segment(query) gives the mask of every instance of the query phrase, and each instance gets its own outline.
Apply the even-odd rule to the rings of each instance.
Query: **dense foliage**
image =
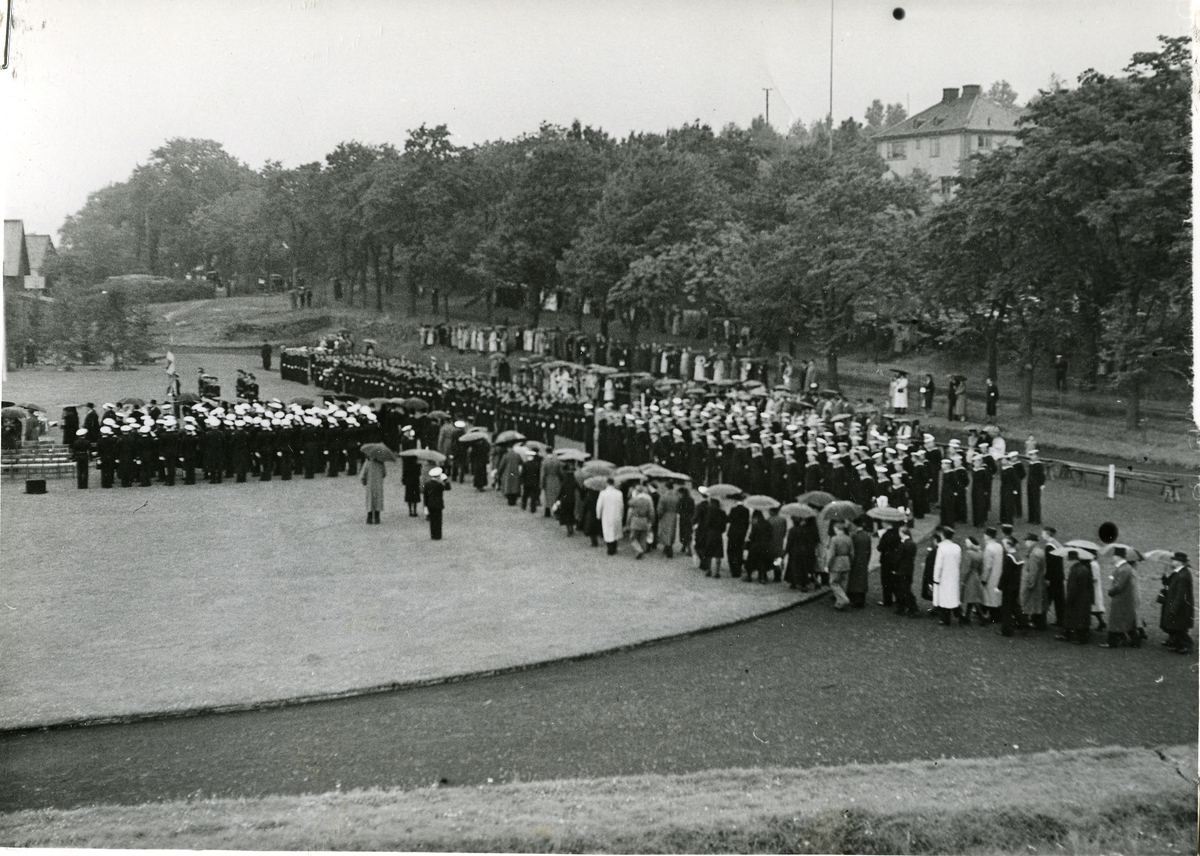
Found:
[[[444,126],[413,129],[401,147],[343,142],[321,162],[286,168],[272,161],[256,172],[207,140],[170,140],[126,181],[97,191],[62,228],[59,276],[81,284],[132,271],[173,276],[213,269],[239,293],[281,277],[292,284],[338,281],[346,299],[383,312],[399,288],[412,314],[423,292],[448,314],[451,296],[492,304],[500,293],[515,294],[535,324],[547,293],[560,292],[580,323],[585,305],[607,326],[617,321],[631,338],[664,328],[668,315],[681,309],[745,324],[769,347],[799,336],[825,353],[836,384],[836,358],[865,328],[886,329],[902,319],[940,346],[986,351],[993,375],[1000,358],[1016,357],[1029,371],[1060,351],[1081,355],[1087,382],[1115,384],[1135,402],[1148,372],[1190,376],[1191,182],[1188,39],[1163,39],[1159,52],[1136,54],[1123,77],[1084,72],[1074,90],[1060,85],[1029,100],[1019,145],[971,160],[951,201],[935,206],[925,176],[898,179],[876,153],[872,135],[906,116],[902,105],[872,102],[862,122],[797,124],[783,137],[761,120],[716,132],[698,122],[659,134],[634,134],[621,141],[576,121],[569,129],[545,124],[531,135],[460,148]],[[999,80],[988,96],[1012,105],[1018,94]]]

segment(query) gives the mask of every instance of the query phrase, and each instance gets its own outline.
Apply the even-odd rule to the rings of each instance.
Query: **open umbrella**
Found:
[[[312,397],[302,396],[291,399],[290,404],[294,404],[306,409],[314,406],[315,402]]]
[[[1093,542],[1085,539],[1074,539],[1069,541],[1065,542],[1064,546],[1068,548],[1075,548],[1085,550],[1093,554],[1099,554],[1101,548]]]
[[[340,393],[339,394],[335,394],[325,397],[342,402],[356,402],[359,400],[359,396],[350,394]]]
[[[1065,559],[1069,559],[1071,553],[1075,553],[1077,560],[1090,562],[1096,558],[1096,554],[1080,548],[1074,547],[1069,547],[1064,545],[1062,548],[1054,549],[1050,551],[1052,555]]]
[[[788,503],[780,507],[780,513],[795,519],[806,519],[811,518],[815,519],[819,513],[812,507],[802,503]]]
[[[673,471],[656,463],[648,463],[637,468],[646,476],[651,479],[660,478],[667,478],[673,475]]]
[[[644,475],[640,467],[631,465],[627,465],[617,468],[613,473],[613,475],[618,476],[627,474]]]
[[[580,450],[572,448],[561,448],[554,451],[553,456],[561,460],[568,461],[573,461],[580,462],[587,461],[589,456],[584,452]]]
[[[25,419],[29,418],[29,412],[23,408],[13,405],[9,405],[0,410],[0,417],[8,418]]]
[[[383,443],[368,443],[360,447],[361,453],[366,457],[376,461],[389,462],[393,462],[397,460],[396,454]]]
[[[175,398],[175,401],[180,404],[197,404],[201,399],[196,393],[184,392]]]
[[[1174,551],[1162,549],[1148,550],[1144,555],[1145,560],[1157,562],[1167,563],[1173,560],[1174,556]]]
[[[744,493],[741,488],[731,484],[722,483],[710,486],[706,490],[707,496],[719,499],[727,499],[742,495]]]
[[[823,508],[832,502],[836,499],[833,495],[823,491],[811,491],[801,495],[797,498],[797,502],[807,505],[818,510]]]
[[[633,482],[641,483],[646,478],[641,472],[626,472],[624,473],[615,473],[611,476],[618,485],[624,485]]]
[[[742,502],[752,510],[768,511],[781,505],[779,501],[767,495],[751,495]]]
[[[399,457],[406,458],[412,458],[429,462],[440,465],[446,460],[446,456],[434,450],[428,449],[410,449],[399,453]]]
[[[525,440],[522,444],[524,447],[535,450],[540,454],[545,455],[550,451],[549,447],[545,442],[534,440]]]
[[[579,477],[586,479],[593,476],[602,476],[606,477],[611,474],[616,469],[615,465],[610,462],[602,460],[592,460],[583,464],[579,471]]]
[[[583,483],[584,487],[589,490],[602,491],[607,485],[607,476],[595,475],[585,479]]]
[[[822,509],[821,515],[825,520],[843,521],[854,520],[862,516],[863,510],[860,506],[855,503],[847,501],[835,500]]]
[[[490,442],[491,437],[490,433],[482,429],[474,429],[465,432],[458,438],[458,442],[464,444],[468,444],[482,441],[486,441]]]
[[[495,437],[495,444],[502,445],[519,442],[526,439],[524,434],[514,430],[505,430]]]
[[[866,516],[875,520],[887,522],[902,522],[907,520],[907,514],[899,508],[885,506],[872,508],[866,512]]]
[[[1148,557],[1132,546],[1116,543],[1104,546],[1099,552],[1100,555],[1110,555],[1114,553],[1117,548],[1123,548],[1125,552],[1127,561],[1143,561]]]
[[[0,407],[7,407],[16,406],[14,401],[3,400],[0,404]]]
[[[121,406],[130,405],[136,408],[142,407],[145,403],[143,399],[136,397],[128,397],[123,399],[119,403]]]
[[[443,410],[434,410],[427,414],[427,418],[440,419],[450,419],[451,414]]]
[[[31,412],[45,412],[45,408],[40,405],[32,403],[24,403],[19,406]]]
[[[401,403],[407,409],[415,411],[424,411],[429,409],[429,404],[421,399],[413,397],[414,398],[403,399]]]
[[[852,414],[848,413],[840,413],[833,416],[830,421],[836,423],[848,420],[852,418]]]

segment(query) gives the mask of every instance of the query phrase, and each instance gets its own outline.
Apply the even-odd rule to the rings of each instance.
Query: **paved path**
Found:
[[[619,654],[498,677],[278,710],[0,736],[0,809],[138,802],[196,795],[229,797],[388,786],[421,787],[440,781],[454,785],[778,765],[802,766],[1020,754],[1052,749],[1191,743],[1197,719],[1197,662],[1158,647],[1111,651],[1056,642],[1049,633],[1004,638],[993,628],[942,627],[929,619],[902,619],[872,605],[862,612],[835,613],[827,600],[730,628]]]

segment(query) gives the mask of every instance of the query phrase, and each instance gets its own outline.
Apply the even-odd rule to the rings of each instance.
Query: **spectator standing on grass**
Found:
[[[761,510],[755,509],[752,514],[746,544],[745,582],[753,582],[753,576],[757,570],[760,582],[765,585],[771,561],[771,528]]]
[[[1066,583],[1064,633],[1055,638],[1084,645],[1090,639],[1091,613],[1094,591],[1094,586],[1090,564],[1086,561],[1081,560],[1079,552],[1075,550],[1069,550],[1065,559],[1071,564]]]
[[[916,552],[916,544],[912,537],[911,525],[906,523],[899,530],[899,545],[896,549],[896,568],[893,583],[893,590],[897,615],[904,615],[917,618],[920,614],[912,588],[915,570]]]
[[[680,546],[682,555],[691,555],[693,551],[693,533],[696,505],[689,488],[685,485],[681,485],[678,490],[677,508]]]
[[[728,513],[728,528],[726,533],[727,557],[729,565],[730,575],[735,578],[740,577],[742,572],[746,537],[750,526],[750,511],[739,499]]]
[[[262,366],[263,370],[271,371],[272,365],[272,347],[270,343],[264,341],[260,350]]]
[[[999,391],[994,378],[988,378],[986,382],[986,415],[990,418],[996,418],[999,396]]]
[[[563,491],[563,481],[566,465],[564,461],[552,454],[547,454],[541,464],[539,475],[540,487],[543,494],[544,509],[544,516],[549,518],[552,514],[552,506],[559,501]]]
[[[1040,460],[1037,448],[1027,451],[1028,464],[1027,469],[1027,522],[1031,524],[1041,524],[1041,506],[1042,492],[1046,479],[1045,464]]]
[[[522,483],[521,476],[522,461],[520,454],[510,445],[502,454],[497,466],[497,475],[499,487],[506,498],[509,506],[515,507],[520,496]]]
[[[384,506],[384,493],[383,488],[386,475],[386,467],[384,462],[373,457],[369,457],[364,461],[361,477],[361,481],[365,488],[365,493],[367,516],[367,524],[380,524],[380,516]]]
[[[988,611],[990,621],[999,620],[1003,597],[1000,587],[1000,578],[1003,571],[1004,548],[999,539],[996,528],[990,526],[985,532],[983,555],[982,580],[984,588],[984,604]]]
[[[950,625],[952,616],[959,611],[960,603],[959,582],[962,557],[962,548],[953,541],[954,531],[944,526],[940,532],[934,564],[933,602],[942,626]]]
[[[827,547],[828,553],[826,568],[829,578],[829,584],[835,596],[835,609],[843,612],[851,603],[846,591],[846,587],[854,557],[854,545],[846,530],[847,523],[835,523],[834,534]]]
[[[1017,554],[1017,540],[1009,535],[1003,539],[1002,545],[1004,552],[1000,582],[1000,588],[1002,596],[1001,615],[1001,631],[1003,636],[1012,636],[1016,627],[1026,625],[1025,618],[1021,610],[1021,601],[1023,570],[1024,563],[1019,560]]]
[[[88,441],[93,444],[99,441],[101,423],[98,415],[92,402],[86,404],[86,410],[81,427],[85,429],[87,433]],[[31,414],[31,419],[36,425],[36,414]]]
[[[962,608],[961,623],[969,625],[972,612],[978,615],[980,626],[986,626],[990,620],[986,612],[986,596],[982,578],[983,564],[983,549],[975,536],[971,536],[966,539],[963,553],[960,597]]]
[[[767,520],[771,530],[771,562],[773,570],[773,578],[776,583],[781,582],[785,557],[785,547],[788,530],[788,520],[780,514],[778,505],[770,510]]]
[[[881,534],[878,544],[880,579],[882,594],[882,599],[878,604],[886,608],[892,606],[895,599],[896,587],[896,571],[899,558],[898,550],[901,543],[901,537],[900,532],[902,523],[898,521],[891,524],[886,531]]]
[[[1162,605],[1160,617],[1160,628],[1167,633],[1169,638],[1163,645],[1169,649],[1178,653],[1189,654],[1193,649],[1193,642],[1188,631],[1193,626],[1194,616],[1194,603],[1193,582],[1188,557],[1185,553],[1176,552],[1172,559],[1173,571],[1163,579],[1164,587],[1160,598]]]
[[[872,541],[867,519],[861,519],[849,527],[851,540],[854,550],[849,577],[847,581],[846,590],[852,606],[856,608],[865,608],[869,582],[869,567],[872,551]]]
[[[1056,354],[1054,361],[1055,379],[1056,392],[1061,393],[1066,391],[1067,379],[1068,363],[1064,355],[1060,354]]]
[[[648,550],[650,538],[654,523],[654,508],[652,499],[648,490],[643,485],[638,485],[633,488],[628,504],[627,521],[631,541],[635,550],[635,559],[641,559]]]
[[[537,513],[540,495],[542,488],[542,459],[535,447],[531,458],[521,463],[521,484],[522,488],[521,505],[522,510],[528,509],[531,513]]]
[[[568,463],[564,463],[560,479],[560,485],[557,499],[555,503],[557,506],[556,511],[560,524],[566,527],[568,537],[572,536],[575,528],[576,500],[578,489],[573,466]]]
[[[1046,573],[1046,551],[1038,536],[1030,532],[1025,538],[1027,553],[1021,581],[1021,610],[1028,618],[1034,630],[1044,630],[1046,626],[1047,594]]]
[[[622,528],[624,521],[624,498],[622,493],[615,485],[614,481],[611,477],[606,480],[606,486],[598,495],[595,508],[597,518],[600,524],[602,536],[605,541],[608,555],[616,555],[618,546],[622,535]]]
[[[820,540],[815,518],[810,517],[796,521],[789,531],[786,542],[787,564],[787,578],[791,588],[807,591],[814,585],[817,568],[817,550]]]
[[[1101,569],[1097,560],[1093,559],[1088,563],[1092,572],[1093,589],[1092,614],[1096,619],[1098,632],[1104,632],[1107,627],[1105,619],[1106,610],[1104,603],[1104,587]]]
[[[1125,547],[1118,546],[1113,549],[1116,560],[1109,591],[1110,605],[1107,641],[1101,644],[1102,648],[1119,648],[1123,643],[1133,647],[1140,647],[1140,637],[1137,631],[1137,613],[1138,609],[1137,586],[1135,567],[1128,559]]]
[[[444,493],[451,489],[448,478],[440,467],[432,467],[428,474],[429,477],[424,486],[423,493],[423,500],[427,519],[429,523],[431,540],[441,540],[444,508]]]
[[[672,490],[664,490],[658,500],[656,508],[657,522],[657,543],[662,547],[664,558],[673,558],[674,546],[679,519],[680,493]]]
[[[926,373],[921,383],[920,392],[922,400],[923,408],[927,416],[932,413],[936,389],[934,379],[931,373]]]
[[[62,440],[62,444],[70,447],[77,435],[76,433],[80,427],[80,420],[76,406],[69,406],[63,408],[61,416]]]

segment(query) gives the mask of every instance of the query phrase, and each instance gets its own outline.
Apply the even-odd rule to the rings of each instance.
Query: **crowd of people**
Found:
[[[1132,555],[1114,546],[1113,587],[1104,587],[1097,554],[1057,542],[1055,530],[1042,524],[1041,494],[1047,473],[1031,437],[1022,452],[1011,449],[992,425],[940,443],[899,405],[907,384],[892,382],[889,412],[814,389],[801,396],[753,385],[715,385],[702,392],[650,390],[628,404],[601,404],[398,359],[323,355],[306,358],[306,373],[328,392],[324,405],[308,401],[197,402],[172,409],[136,402],[88,409],[77,429],[64,418],[64,437],[75,455],[82,489],[92,460],[98,460],[102,487],[176,483],[176,469],[183,469],[183,482],[235,480],[351,475],[363,464],[368,523],[379,523],[384,467],[361,452],[365,444],[382,444],[394,452],[423,447],[442,455],[436,472],[404,458],[405,501],[411,517],[424,510],[439,538],[444,492],[454,481],[501,492],[511,505],[555,515],[571,535],[577,530],[613,555],[627,536],[638,559],[655,552],[690,555],[705,574],[720,578],[723,562],[735,579],[783,582],[802,590],[829,585],[837,609],[865,607],[872,557],[878,555],[883,605],[909,615],[936,614],[943,623],[997,622],[1004,633],[1048,627],[1050,612],[1065,641],[1086,642],[1094,621],[1109,646],[1140,644]],[[1175,554],[1171,585],[1164,586],[1163,623],[1174,649],[1191,651],[1191,576],[1186,555]],[[916,604],[916,522],[936,514],[938,524],[925,555],[919,591],[931,606],[923,613]],[[785,513],[797,496],[819,494],[812,516]],[[841,502],[858,508],[849,518],[821,518],[822,505]],[[870,512],[882,507],[894,512],[883,529]],[[984,529],[984,534],[957,539],[954,526]],[[1013,532],[1018,519],[1032,527],[1023,538]],[[552,446],[566,440],[572,447],[568,455]]]

